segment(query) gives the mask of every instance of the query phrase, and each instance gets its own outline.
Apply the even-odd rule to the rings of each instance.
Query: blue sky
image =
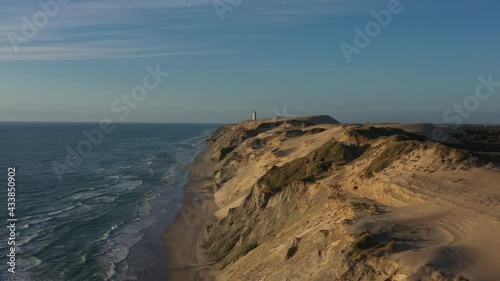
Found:
[[[97,121],[106,117],[117,117],[110,108],[113,101],[140,84],[146,73],[145,67],[158,65],[171,75],[122,121],[149,122],[237,122],[249,118],[255,109],[261,117],[272,117],[277,114],[305,115],[328,114],[342,122],[425,122],[444,123],[443,114],[455,104],[459,104],[473,94],[479,82],[478,77],[492,75],[494,81],[500,81],[500,2],[491,0],[468,1],[401,0],[402,13],[392,15],[391,20],[361,53],[353,55],[351,64],[347,62],[339,46],[343,41],[354,45],[355,27],[363,28],[374,18],[369,12],[387,9],[388,1],[370,0],[252,0],[221,0],[217,3],[235,6],[224,13],[224,21],[219,18],[212,0],[113,0],[71,1],[63,6],[26,42],[20,43],[16,54],[9,38],[13,34],[22,35],[23,16],[30,21],[37,12],[43,11],[37,1],[20,0],[3,3],[0,15],[0,121]],[[499,123],[500,92],[500,88],[464,119],[464,123]]]

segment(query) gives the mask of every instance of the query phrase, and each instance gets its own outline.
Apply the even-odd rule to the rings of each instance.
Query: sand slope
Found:
[[[216,222],[207,227],[203,245],[210,255],[211,274],[218,280],[500,280],[500,172],[497,164],[484,162],[468,152],[427,141],[420,129],[427,130],[429,126],[379,125],[375,126],[343,125],[326,118],[320,118],[323,122],[308,122],[307,118],[298,119],[250,121],[221,128],[209,142],[210,152],[215,161],[214,194]]]

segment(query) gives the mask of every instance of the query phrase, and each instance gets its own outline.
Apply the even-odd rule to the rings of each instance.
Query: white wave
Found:
[[[16,268],[18,268],[19,272],[28,272],[32,271],[29,269],[32,269],[42,264],[42,261],[39,259],[35,257],[31,256],[25,256],[21,259],[18,259],[16,262]]]
[[[71,195],[69,198],[72,200],[84,200],[93,198],[104,194],[104,192],[102,191],[84,191]]]
[[[75,208],[75,207],[79,205],[77,204],[78,205],[73,205],[66,208],[62,209],[55,210],[48,213],[46,215],[50,217],[54,215],[56,215],[70,210]]]
[[[63,218],[68,217],[74,215],[78,215],[80,218],[84,212],[85,213],[86,213],[92,210],[92,207],[81,203],[79,203],[74,206],[75,207],[64,211],[52,216],[52,218]]]
[[[164,179],[166,179],[170,177],[175,175],[175,168],[172,164],[171,167],[170,165],[163,178]]]
[[[16,246],[19,247],[23,246],[28,243],[32,241],[35,238],[39,236],[39,232],[41,231],[39,231],[29,234],[23,233],[23,236],[22,234],[21,239],[16,242]]]
[[[115,201],[118,197],[110,196],[101,196],[93,198],[95,201],[105,203],[110,203]]]
[[[135,180],[133,181],[124,181],[112,186],[109,188],[111,191],[118,192],[134,190],[136,188],[142,185],[143,181],[141,180]]]
[[[112,226],[109,230],[105,232],[101,238],[96,241],[103,241],[108,239],[110,235],[111,234],[120,226],[124,224],[122,222],[120,225],[116,224],[112,225]]]
[[[105,280],[114,280],[117,274],[116,269],[116,265],[121,262],[124,262],[128,256],[130,252],[130,248],[142,240],[143,236],[136,233],[120,233],[112,238],[112,246],[108,248],[104,254],[98,257],[99,263],[104,265],[108,267]]]
[[[157,156],[152,156],[148,158],[145,160],[145,162],[148,167],[152,165],[154,160],[156,157]]]

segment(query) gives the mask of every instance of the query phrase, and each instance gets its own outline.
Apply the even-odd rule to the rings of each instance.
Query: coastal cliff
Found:
[[[430,141],[425,137],[429,133],[411,127],[384,125],[344,125],[327,116],[298,118],[276,118],[220,127],[207,142],[211,159],[215,162],[213,192],[216,207],[215,222],[206,227],[203,245],[216,269],[213,273],[216,280],[458,280],[500,280],[499,255],[496,250],[499,244],[500,214],[498,185],[500,174],[496,163],[490,162],[467,150]]]

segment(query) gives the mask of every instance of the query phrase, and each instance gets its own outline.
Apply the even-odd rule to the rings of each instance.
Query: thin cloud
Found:
[[[13,60],[76,60],[99,59],[117,59],[121,58],[125,59],[140,58],[148,58],[172,56],[198,55],[213,54],[231,52],[231,50],[222,49],[204,50],[173,50],[171,51],[155,49],[135,48],[124,48],[118,49],[111,46],[105,47],[100,44],[96,44],[95,46],[84,46],[86,47],[70,46],[59,47],[53,46],[47,47],[43,46],[33,47],[26,47],[16,54],[11,52],[10,48],[0,48],[0,60],[6,61]]]
[[[61,7],[58,13],[26,44],[20,44],[18,54],[11,47],[7,35],[12,32],[20,36],[23,23],[22,17],[41,9],[34,3],[9,3],[7,8],[10,14],[0,18],[0,44],[5,47],[0,48],[0,60],[74,60],[105,58],[136,58],[208,54],[227,51],[222,47],[216,45],[218,41],[211,41],[215,46],[210,46],[203,42],[196,42],[199,38],[195,36],[189,36],[189,31],[197,32],[203,29],[219,27],[215,21],[216,13],[213,7],[213,0],[122,0],[78,1],[74,0],[65,6]],[[365,8],[381,1],[357,0],[257,0],[253,1],[247,0],[234,9],[241,11],[241,17],[235,19],[235,24],[269,24],[285,22],[298,18],[302,20],[319,16],[352,13],[353,9],[357,11],[361,7]],[[149,48],[155,45],[155,49]],[[197,46],[196,50],[191,46]]]

